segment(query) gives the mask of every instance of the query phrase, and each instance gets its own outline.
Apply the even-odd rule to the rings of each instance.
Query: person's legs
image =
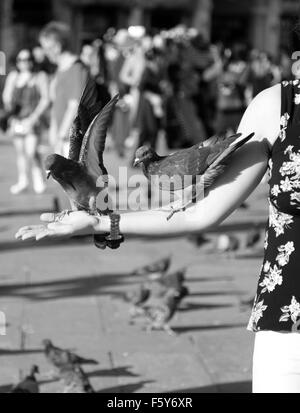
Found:
[[[16,195],[26,190],[29,184],[28,173],[28,160],[26,155],[24,137],[14,137],[14,140],[13,140],[16,152],[16,158],[18,174],[18,182],[10,188],[12,194]]]
[[[44,177],[42,169],[42,165],[40,157],[38,153],[38,138],[35,134],[31,134],[25,137],[25,141],[26,153],[31,166],[32,176],[33,188],[36,193],[40,194],[44,192],[46,188]]]
[[[253,393],[300,393],[300,333],[282,333],[270,331],[263,331],[256,333],[253,360]]]

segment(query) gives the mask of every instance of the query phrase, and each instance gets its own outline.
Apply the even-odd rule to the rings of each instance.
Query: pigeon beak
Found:
[[[139,160],[141,159],[136,158],[134,161],[133,166],[135,167],[139,165],[141,161]]]
[[[47,176],[46,174],[47,180],[49,179],[51,175],[51,171],[46,171]]]

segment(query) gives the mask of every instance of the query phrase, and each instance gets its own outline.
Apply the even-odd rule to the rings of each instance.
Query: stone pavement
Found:
[[[41,370],[40,383],[42,392],[61,392],[60,382],[45,377],[50,368],[42,353],[41,340],[49,337],[59,346],[75,349],[81,355],[98,360],[100,365],[86,368],[94,388],[100,392],[251,392],[251,365],[253,334],[245,330],[251,309],[241,310],[240,301],[254,295],[262,256],[262,243],[253,251],[242,249],[233,257],[224,256],[214,253],[214,234],[209,235],[210,242],[199,248],[185,238],[168,240],[151,241],[129,240],[116,251],[101,251],[96,249],[89,238],[69,243],[45,245],[22,244],[14,240],[13,235],[20,226],[38,222],[40,210],[52,210],[54,193],[59,194],[63,206],[64,196],[52,182],[46,195],[40,196],[29,194],[12,197],[9,193],[9,186],[15,182],[16,172],[13,147],[0,139],[0,311],[5,312],[7,325],[6,336],[0,336],[0,392],[6,392],[10,387],[33,363],[39,365]],[[146,333],[139,325],[133,326],[128,324],[128,304],[122,300],[123,293],[138,283],[138,278],[130,275],[130,271],[139,266],[172,253],[174,269],[187,265],[187,284],[191,293],[183,302],[171,325],[178,334],[173,338],[162,332]],[[226,222],[238,230],[236,234],[243,246],[246,232],[236,224],[244,221],[247,229],[249,222],[263,222],[266,216],[265,186],[261,186],[249,201],[250,209],[239,211]],[[112,173],[121,161],[110,152],[107,157]]]

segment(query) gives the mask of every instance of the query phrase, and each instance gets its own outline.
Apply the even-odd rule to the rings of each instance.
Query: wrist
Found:
[[[94,231],[94,234],[110,233],[110,221],[109,216],[103,215],[105,216],[101,216],[94,225],[93,227]]]

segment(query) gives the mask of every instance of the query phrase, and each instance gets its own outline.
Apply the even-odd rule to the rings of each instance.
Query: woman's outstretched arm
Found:
[[[171,220],[167,221],[168,212],[153,210],[121,214],[120,230],[124,235],[145,236],[166,236],[181,235],[194,232],[203,232],[219,224],[235,210],[251,193],[259,183],[266,172],[270,149],[279,134],[280,122],[280,84],[266,90],[255,98],[246,111],[239,127],[239,131],[245,136],[253,131],[255,134],[251,141],[246,144],[234,154],[226,170],[217,180],[210,189],[209,194],[185,211],[175,214]],[[40,227],[25,227],[18,232],[17,238],[25,240],[30,239],[39,239],[51,237],[67,237],[76,235],[100,233],[109,231],[110,223],[108,218],[104,217],[100,222],[95,218],[89,216],[83,212],[74,212],[58,223],[53,223],[53,214],[42,215],[42,220],[50,223],[44,230]]]

